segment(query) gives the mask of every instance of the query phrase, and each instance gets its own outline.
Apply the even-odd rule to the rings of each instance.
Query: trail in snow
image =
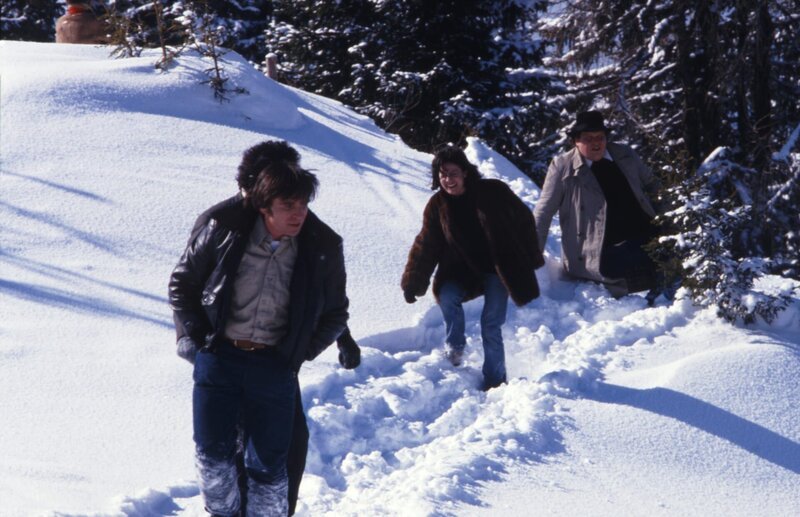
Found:
[[[480,486],[498,479],[512,467],[537,463],[564,450],[561,428],[569,425],[570,416],[561,410],[562,397],[603,396],[596,384],[611,353],[622,347],[643,343],[685,325],[695,310],[684,300],[647,309],[643,297],[633,296],[614,301],[594,285],[571,284],[577,295],[568,304],[545,296],[523,308],[514,310],[504,330],[511,379],[508,385],[483,394],[478,388],[482,361],[479,326],[480,299],[466,304],[469,334],[464,367],[452,368],[440,349],[444,331],[438,309],[430,309],[417,326],[387,335],[363,338],[363,364],[354,371],[335,369],[303,387],[303,395],[312,437],[298,515],[381,515],[451,515],[464,503],[480,505]],[[199,496],[190,492],[172,495],[172,503],[186,510],[182,515],[196,515]],[[148,492],[130,515],[147,515],[145,501],[152,501],[152,512],[167,503]],[[624,313],[619,322],[610,319]],[[537,376],[550,372],[541,382]]]

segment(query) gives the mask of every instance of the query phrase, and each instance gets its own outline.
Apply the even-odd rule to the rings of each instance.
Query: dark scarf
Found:
[[[495,268],[489,250],[489,244],[478,217],[477,207],[475,198],[468,191],[460,196],[452,196],[443,191],[444,197],[450,214],[451,230],[461,246],[465,255],[473,266],[481,273],[494,272]]]
[[[592,163],[591,169],[606,198],[606,214],[604,246],[610,246],[628,240],[648,239],[652,235],[653,229],[650,216],[645,213],[636,199],[626,177],[615,162],[604,158]]]

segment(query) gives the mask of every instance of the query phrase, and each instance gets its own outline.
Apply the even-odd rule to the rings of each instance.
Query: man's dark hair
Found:
[[[242,160],[238,168],[236,179],[240,189],[248,192],[254,188],[259,175],[267,167],[277,162],[283,162],[292,165],[297,165],[300,160],[300,156],[298,152],[285,141],[271,140],[256,145],[246,150],[243,154]]]
[[[465,184],[468,187],[475,184],[481,177],[480,173],[475,165],[470,162],[463,151],[459,148],[454,146],[449,145],[442,148],[435,153],[431,168],[431,174],[432,178],[431,189],[436,190],[440,188],[439,172],[442,166],[446,163],[451,163],[456,165],[466,173]]]
[[[255,183],[246,198],[251,206],[256,209],[270,209],[274,199],[278,198],[289,199],[299,199],[311,202],[315,196],[318,185],[318,181],[315,175],[296,164],[292,164],[282,161],[278,161],[269,165],[260,172]]]

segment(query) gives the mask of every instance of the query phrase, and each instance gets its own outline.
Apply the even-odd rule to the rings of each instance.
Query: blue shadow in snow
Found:
[[[97,285],[129,294],[141,298],[166,304],[168,300],[163,296],[158,296],[148,292],[131,288],[94,278],[88,275],[84,274],[61,267],[43,262],[26,259],[10,254],[0,250],[0,261],[5,260],[21,268],[41,274],[54,279],[63,280],[70,282],[77,280],[87,281]]]
[[[126,317],[141,320],[166,328],[173,328],[173,321],[164,319],[158,319],[114,306],[102,300],[73,294],[66,291],[46,287],[0,279],[0,293],[6,293],[15,297],[39,303],[47,304],[51,306],[114,317]]]
[[[17,215],[58,229],[71,236],[105,251],[112,252],[114,251],[111,240],[98,237],[88,232],[67,225],[58,220],[54,217],[44,212],[38,212],[15,206],[0,200],[0,208],[4,208]]]
[[[5,170],[3,170],[2,174],[13,176],[43,185],[51,188],[82,197],[108,204],[111,204],[111,201],[103,197],[88,191],[75,188],[64,184],[60,184],[55,182],[34,177]]]
[[[605,403],[626,405],[678,420],[729,442],[765,460],[800,475],[800,444],[766,428],[706,402],[682,393],[662,387],[646,389],[637,389],[600,382],[594,391],[584,393],[585,398]]]

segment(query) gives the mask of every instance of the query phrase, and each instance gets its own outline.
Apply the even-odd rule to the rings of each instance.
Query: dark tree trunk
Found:
[[[773,34],[773,28],[767,2],[759,2],[756,13],[754,53],[753,51],[753,82],[752,89],[754,132],[753,167],[759,171],[765,171],[770,157],[770,143],[772,127],[771,112],[772,93],[770,86],[771,69],[770,60],[770,52]]]
[[[770,196],[769,186],[776,180],[770,172],[770,144],[772,128],[771,106],[772,96],[770,85],[771,70],[770,59],[773,32],[773,28],[767,2],[759,2],[755,15],[755,30],[753,50],[752,106],[754,123],[753,132],[752,165],[758,175],[754,190],[754,210],[756,214],[764,214],[767,209],[767,203]],[[775,253],[772,245],[776,242],[773,236],[775,227],[759,225],[756,229],[759,233],[758,244],[769,257]]]

